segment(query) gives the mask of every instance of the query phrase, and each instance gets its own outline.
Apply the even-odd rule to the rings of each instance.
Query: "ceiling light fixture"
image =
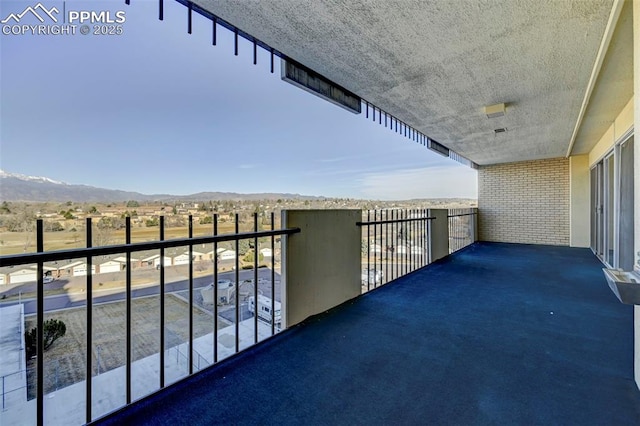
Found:
[[[489,118],[494,118],[504,116],[506,111],[506,105],[503,103],[499,103],[501,104],[497,104],[484,107],[484,111],[488,119]]]

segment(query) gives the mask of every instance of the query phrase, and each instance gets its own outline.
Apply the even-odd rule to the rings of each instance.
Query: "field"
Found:
[[[70,310],[45,313],[45,320],[53,318],[63,321],[66,325],[66,335],[54,343],[45,354],[45,394],[80,381],[85,380],[86,360],[86,309],[71,309]],[[126,348],[125,333],[125,302],[115,302],[93,306],[93,333],[92,362],[94,375],[125,365]],[[132,349],[134,361],[158,352],[160,344],[159,325],[159,296],[133,299],[132,308]],[[165,330],[166,348],[172,347],[188,340],[188,304],[179,297],[169,294],[165,298]],[[194,338],[213,332],[213,316],[194,308]],[[35,397],[36,363],[33,358],[27,362],[28,395],[30,399]],[[25,321],[25,331],[35,327],[36,316],[28,316]],[[218,321],[219,329],[227,325],[222,321]]]
[[[11,232],[5,231],[0,233],[0,246],[2,255],[36,251],[36,242],[35,231],[30,233],[22,232]],[[47,251],[86,247],[84,232],[62,231],[58,232],[44,232],[44,250]],[[159,240],[159,227],[133,227],[132,232],[132,242],[138,242]],[[188,227],[183,227],[165,228],[165,239],[188,238]],[[213,225],[193,225],[193,236],[200,236],[213,235]],[[109,237],[109,244],[125,244],[125,230],[113,230]],[[218,226],[218,234],[232,233],[235,231],[235,223],[221,222]],[[240,232],[248,231],[252,225],[246,224],[240,224]],[[96,234],[94,231],[94,239]]]

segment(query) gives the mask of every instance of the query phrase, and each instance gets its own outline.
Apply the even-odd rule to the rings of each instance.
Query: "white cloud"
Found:
[[[401,170],[386,172],[365,174],[361,179],[361,192],[367,198],[375,199],[398,200],[421,198],[477,198],[477,171],[463,165],[454,165],[450,166],[442,166]]]

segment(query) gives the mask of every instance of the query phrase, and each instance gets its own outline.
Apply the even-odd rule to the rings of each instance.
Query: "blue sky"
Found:
[[[252,65],[252,45],[241,39],[239,57],[233,55],[233,35],[219,26],[217,47],[211,45],[211,22],[194,13],[193,35],[186,34],[186,9],[172,0],[165,0],[165,21],[157,20],[157,1],[133,0],[128,7],[121,1],[66,1],[66,10],[125,10],[126,16],[122,35],[0,35],[0,168],[8,172],[42,176],[66,182],[147,193],[189,194],[202,191],[277,192],[383,200],[444,197],[476,197],[476,172],[364,118],[353,114],[280,80],[279,65],[273,75],[269,71],[269,54],[258,49],[258,66]],[[0,19],[37,3],[1,1]],[[47,8],[63,2],[42,2]]]

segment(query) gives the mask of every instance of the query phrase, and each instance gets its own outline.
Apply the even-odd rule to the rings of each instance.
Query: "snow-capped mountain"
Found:
[[[45,202],[120,202],[129,200],[148,201],[173,200],[191,200],[198,201],[215,199],[222,200],[253,200],[287,198],[308,199],[314,199],[318,197],[302,196],[298,194],[274,193],[243,194],[227,192],[202,192],[195,194],[178,196],[166,194],[158,194],[148,195],[136,192],[99,188],[91,186],[65,183],[45,177],[31,176],[6,172],[0,169],[0,201]]]
[[[68,184],[47,177],[23,175],[0,170],[0,201],[48,202],[53,201],[62,202],[66,201],[81,202],[96,202],[123,201],[133,199],[146,200],[150,197],[139,193],[106,189],[83,185]]]
[[[26,181],[39,182],[44,182],[56,184],[67,185],[66,183],[59,181],[54,180],[46,177],[34,176],[29,176],[21,174],[12,173],[6,172],[0,169],[0,178],[14,178]]]

